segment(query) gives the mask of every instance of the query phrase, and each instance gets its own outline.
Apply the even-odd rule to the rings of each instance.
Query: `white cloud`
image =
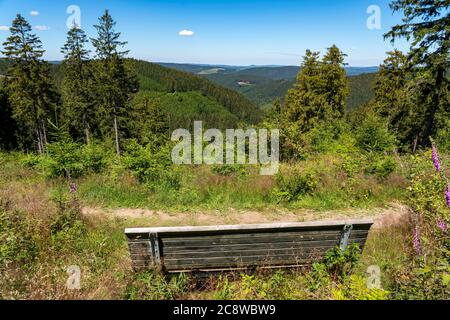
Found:
[[[9,31],[10,28],[7,26],[0,26],[0,31]]]
[[[194,35],[195,33],[193,31],[186,29],[181,31],[180,30],[179,35],[182,36],[189,37]]]
[[[30,12],[30,15],[33,16],[38,16],[39,14],[39,12],[35,10],[34,10]]]
[[[50,30],[50,27],[48,26],[42,25],[38,25],[33,28],[40,31],[46,31]]]

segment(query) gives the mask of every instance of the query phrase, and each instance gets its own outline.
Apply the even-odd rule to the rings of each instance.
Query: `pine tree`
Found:
[[[136,78],[125,66],[124,58],[128,51],[120,51],[119,49],[127,43],[119,41],[120,33],[115,32],[114,27],[116,23],[112,18],[107,9],[104,15],[99,18],[99,24],[94,26],[97,30],[98,34],[97,38],[92,40],[98,59],[95,82],[97,99],[100,108],[99,112],[102,119],[110,119],[112,123],[115,140],[116,152],[120,155],[120,128],[121,124],[128,116],[127,103],[128,105],[132,93],[137,91],[138,85]],[[99,123],[103,130],[109,127],[106,123]]]
[[[296,83],[293,88],[289,90],[286,99],[286,111],[285,115],[288,122],[295,124],[300,132],[306,132],[315,126],[318,122],[329,118],[329,111],[326,107],[327,103],[324,91],[325,84],[322,72],[322,63],[319,58],[320,53],[307,50],[302,63],[301,69],[297,77]]]
[[[347,100],[349,93],[349,81],[346,72],[344,68],[346,64],[344,61],[346,56],[336,45],[329,48],[322,61],[323,63],[323,75],[325,78],[325,89],[326,100],[331,110],[333,117],[340,118],[344,116],[347,105]]]
[[[340,118],[344,115],[349,91],[349,85],[344,66],[344,60],[345,56],[334,44],[328,51],[321,61],[319,58],[320,53],[316,52],[307,51],[296,83],[293,89],[289,90],[286,100],[287,104],[286,113],[288,121],[293,122],[298,122],[301,131],[307,132],[320,122],[327,122],[336,118]]]
[[[411,46],[408,58],[409,67],[412,72],[426,72],[417,76],[429,85],[422,86],[421,97],[423,111],[425,115],[422,131],[418,134],[419,144],[424,145],[430,145],[429,137],[435,134],[439,127],[438,119],[444,119],[450,115],[449,90],[449,80],[446,73],[450,67],[450,15],[449,10],[450,4],[448,0],[431,1],[427,0],[394,0],[389,7],[395,12],[403,12],[404,16],[402,23],[395,26],[384,36],[393,42],[397,39],[404,38],[411,41]]]
[[[90,140],[90,128],[93,121],[95,104],[93,102],[94,98],[92,94],[93,76],[89,59],[89,51],[85,49],[85,45],[88,41],[84,32],[75,23],[68,33],[66,42],[61,50],[65,58],[62,65],[64,76],[62,83],[62,93],[64,114],[66,118],[64,122],[69,124],[69,127],[73,130],[76,137],[80,137],[80,131],[83,132],[86,143],[89,144]]]
[[[42,60],[44,51],[40,40],[36,35],[31,32],[31,27],[27,21],[19,14],[14,20],[10,29],[11,33],[4,44],[4,49],[3,54],[9,59],[14,60],[13,64],[8,70],[5,84],[13,110],[13,116],[18,123],[28,135],[22,134],[22,140],[26,141],[29,140],[33,141],[39,154],[43,152],[48,141],[47,134],[47,122],[54,117],[57,111],[58,96],[54,87],[48,63]]]

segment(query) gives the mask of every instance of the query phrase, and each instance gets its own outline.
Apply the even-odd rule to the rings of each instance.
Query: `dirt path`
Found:
[[[284,210],[251,211],[237,210],[231,209],[225,213],[218,211],[202,211],[190,213],[170,213],[145,209],[117,209],[83,208],[83,214],[87,216],[107,216],[113,218],[125,219],[130,226],[150,227],[155,226],[188,226],[211,225],[244,224],[268,223],[279,222],[302,222],[318,220],[337,220],[356,219],[373,218],[375,222],[374,228],[379,228],[406,222],[409,217],[409,208],[399,203],[393,203],[385,207],[370,209],[351,209],[331,211],[294,210],[290,211]]]

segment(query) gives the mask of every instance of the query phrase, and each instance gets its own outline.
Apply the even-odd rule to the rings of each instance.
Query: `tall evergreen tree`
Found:
[[[427,72],[418,76],[429,84],[422,86],[420,93],[425,115],[423,129],[418,136],[420,145],[428,145],[430,136],[435,134],[439,127],[439,120],[448,118],[450,114],[449,89],[449,80],[447,74],[450,64],[450,14],[449,9],[450,1],[446,0],[394,0],[389,7],[395,12],[403,12],[404,16],[402,23],[395,26],[384,36],[393,42],[400,37],[411,41],[411,48],[408,57],[411,72]]]
[[[120,131],[121,124],[128,116],[128,106],[130,99],[130,95],[138,90],[138,85],[136,77],[125,66],[124,58],[129,51],[119,51],[127,43],[119,41],[120,33],[115,32],[114,27],[116,23],[112,18],[107,9],[103,16],[99,18],[99,24],[94,26],[97,30],[98,34],[97,38],[91,40],[95,48],[98,60],[97,66],[95,83],[97,96],[100,109],[100,117],[103,119],[108,119],[112,125],[114,134],[116,150],[120,155]],[[110,126],[105,123],[100,123],[103,131]]]
[[[94,113],[94,107],[92,91],[93,80],[93,76],[89,59],[89,51],[84,47],[88,41],[84,31],[75,24],[68,32],[66,44],[60,49],[65,58],[62,65],[64,76],[62,83],[62,93],[64,114],[66,118],[65,122],[69,123],[69,127],[76,137],[80,136],[80,130],[83,134],[86,142],[88,145],[90,141],[90,128],[93,121]]]
[[[349,92],[349,83],[345,68],[345,58],[347,55],[342,52],[336,45],[329,48],[323,59],[323,75],[325,79],[325,88],[326,100],[329,106],[332,110],[332,114],[334,117],[341,118],[345,114]]]
[[[344,115],[347,99],[349,92],[349,85],[344,66],[344,60],[345,56],[334,44],[328,51],[321,61],[319,58],[319,53],[315,52],[307,51],[294,88],[288,91],[286,102],[286,112],[287,120],[291,122],[298,122],[301,131],[307,132],[320,122],[326,122],[336,118],[340,118]]]
[[[44,52],[40,39],[33,33],[30,25],[19,13],[12,23],[10,30],[11,34],[4,44],[4,49],[3,54],[9,59],[14,60],[13,64],[8,70],[5,84],[13,110],[14,117],[27,135],[22,134],[21,136],[24,143],[30,140],[34,142],[37,150],[42,154],[48,141],[47,134],[47,122],[55,116],[57,109],[58,96],[54,87],[53,82],[48,63],[42,60],[42,57]]]
[[[319,58],[320,53],[307,50],[302,63],[300,72],[298,74],[296,83],[293,88],[289,90],[286,99],[286,104],[285,115],[288,122],[296,124],[297,128],[300,132],[306,132],[313,128],[317,123],[330,117],[330,110],[326,108],[327,104],[327,96],[324,95],[325,81],[322,71],[322,63]]]

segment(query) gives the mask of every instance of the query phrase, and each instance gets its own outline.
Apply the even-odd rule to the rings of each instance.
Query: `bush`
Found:
[[[397,169],[397,164],[395,160],[390,156],[384,156],[380,157],[374,157],[371,162],[369,159],[369,163],[365,170],[367,174],[371,174],[374,175],[381,180],[385,179]]]
[[[337,288],[333,288],[331,293],[334,300],[387,300],[390,296],[390,292],[382,289],[375,288],[369,289],[367,286],[367,278],[357,275],[352,275],[346,278],[342,284],[339,284]]]
[[[132,300],[172,300],[183,297],[181,296],[188,291],[189,279],[185,274],[181,274],[177,277],[173,277],[169,280],[162,275],[154,272],[144,272],[146,273],[136,274],[126,289],[125,299]]]
[[[353,244],[345,250],[341,250],[341,248],[337,247],[327,252],[324,258],[323,264],[324,264],[330,274],[335,276],[339,278],[343,278],[349,275],[358,262],[360,257],[361,250],[359,244]]]
[[[389,152],[393,150],[395,146],[396,142],[396,138],[389,130],[385,121],[378,116],[371,112],[369,112],[366,116],[361,124],[357,127],[356,132],[356,144],[361,150],[372,153]]]
[[[166,188],[179,189],[181,180],[177,172],[172,167],[172,162],[170,156],[170,147],[169,145],[162,147],[157,150],[154,150],[151,145],[143,146],[139,145],[134,139],[125,147],[125,152],[122,158],[122,163],[125,168],[130,170],[139,181],[147,185],[152,189],[161,188],[161,187]]]
[[[441,161],[441,170],[438,174],[434,169],[431,160],[431,151],[426,152],[415,157],[415,165],[411,173],[412,180],[411,185],[408,189],[410,205],[413,211],[413,215],[410,238],[411,244],[409,262],[403,267],[395,272],[393,290],[397,299],[449,299],[450,273],[450,246],[449,227],[450,223],[449,214],[449,207],[446,201],[447,178],[445,169],[446,164]],[[423,166],[424,158],[428,163],[428,170],[424,170]]]
[[[10,264],[17,264],[23,267],[29,266],[34,261],[37,256],[39,249],[37,242],[32,236],[32,226],[26,219],[26,215],[20,212],[7,210],[4,204],[0,204],[0,270],[6,267]]]
[[[311,193],[318,187],[319,179],[314,171],[310,169],[308,170],[303,170],[296,167],[285,167],[276,175],[276,179],[277,187],[274,191],[274,195],[280,198],[288,201],[297,200],[301,196]]]
[[[36,166],[42,168],[46,176],[50,178],[63,177],[78,178],[89,173],[100,173],[106,168],[108,161],[109,154],[102,146],[97,144],[83,145],[69,141],[57,142],[47,145],[47,153],[41,156],[30,154],[21,160],[23,164],[29,166]]]
[[[212,173],[224,176],[239,175],[244,175],[246,174],[246,170],[244,166],[242,165],[229,165],[226,164],[222,165],[216,165],[212,166]]]
[[[355,138],[348,125],[340,120],[332,123],[323,123],[313,128],[308,134],[307,140],[310,145],[310,151],[317,153],[325,153],[342,154],[353,153],[357,151]]]

